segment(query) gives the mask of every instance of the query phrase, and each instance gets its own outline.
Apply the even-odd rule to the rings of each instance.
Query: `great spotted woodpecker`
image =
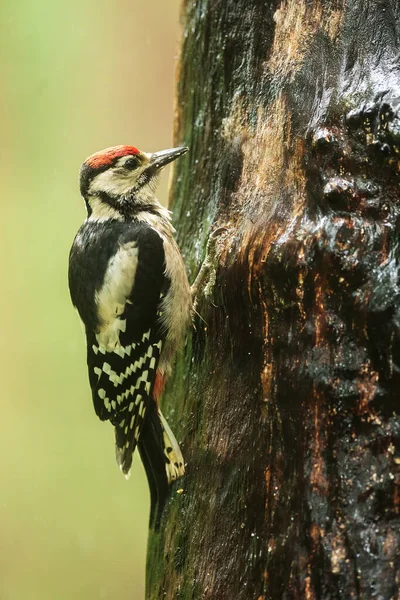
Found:
[[[69,261],[69,283],[71,298],[84,324],[87,342],[87,364],[95,411],[101,420],[109,420],[115,428],[116,457],[122,472],[129,477],[133,453],[137,445],[147,473],[152,499],[152,519],[157,505],[165,500],[169,483],[184,474],[184,461],[178,444],[159,408],[158,404],[176,352],[181,346],[191,320],[192,302],[189,284],[181,254],[173,236],[174,232],[169,211],[160,204],[154,193],[161,168],[186,153],[187,148],[181,147],[149,154],[130,146],[123,145],[106,149],[91,156],[83,163],[80,173],[80,190],[86,205],[87,217],[76,236],[71,249]]]

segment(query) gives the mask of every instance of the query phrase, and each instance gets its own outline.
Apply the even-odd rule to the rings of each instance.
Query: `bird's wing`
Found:
[[[102,287],[96,293],[96,302],[100,326],[97,332],[87,332],[87,360],[94,405],[97,415],[103,420],[110,420],[115,427],[117,459],[123,472],[128,475],[132,459],[132,454],[139,438],[149,404],[153,402],[152,391],[165,334],[159,323],[159,303],[168,288],[168,280],[165,275],[165,259],[162,237],[147,225],[132,225],[121,235],[118,252],[110,258]]]

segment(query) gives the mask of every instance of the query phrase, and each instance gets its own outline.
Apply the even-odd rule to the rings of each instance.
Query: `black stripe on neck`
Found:
[[[140,202],[136,199],[134,194],[126,195],[121,202],[118,198],[111,196],[105,192],[100,192],[98,195],[102,203],[111,207],[127,220],[134,218],[141,213],[144,212],[154,215],[159,215],[159,208],[153,204]],[[84,197],[88,216],[90,217],[93,211],[90,205],[90,200]]]

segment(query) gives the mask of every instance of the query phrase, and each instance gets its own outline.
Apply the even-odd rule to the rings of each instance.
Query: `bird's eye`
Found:
[[[129,160],[128,158],[124,164],[124,167],[129,170],[133,170],[134,169],[138,166],[139,162],[137,158],[135,157],[130,157]]]

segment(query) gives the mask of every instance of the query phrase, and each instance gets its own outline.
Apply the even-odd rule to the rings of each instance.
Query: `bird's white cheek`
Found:
[[[137,174],[132,173],[128,173],[122,176],[121,173],[117,173],[111,170],[107,170],[97,175],[92,182],[89,189],[89,194],[92,195],[102,192],[114,196],[121,196],[127,194],[135,185],[137,181]]]

